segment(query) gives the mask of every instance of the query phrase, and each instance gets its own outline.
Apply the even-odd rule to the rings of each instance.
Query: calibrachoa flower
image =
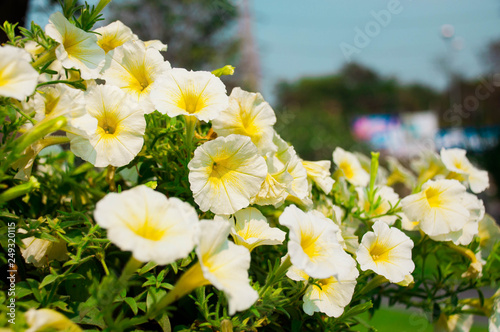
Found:
[[[263,245],[275,245],[282,244],[285,238],[286,233],[277,228],[271,227],[270,226],[266,218],[258,209],[252,207],[250,208],[243,209],[237,212],[231,217],[230,222],[232,223],[231,234],[236,244],[244,246],[251,252],[255,247]]]
[[[386,223],[390,225],[394,224],[398,217],[397,215],[384,215],[398,204],[399,198],[398,194],[394,192],[393,188],[386,186],[376,186],[376,191],[373,200],[374,204],[379,201],[380,203],[376,208],[372,208],[365,189],[360,187],[356,188],[358,195],[358,206],[362,212],[362,216],[381,216],[376,219]]]
[[[26,248],[20,248],[23,257],[27,263],[30,263],[37,267],[40,267],[48,264],[52,260],[64,261],[68,259],[68,252],[66,246],[66,242],[61,240],[54,242],[48,240],[31,237],[21,239]]]
[[[279,218],[279,223],[289,228],[288,254],[293,265],[297,268],[304,271],[308,275],[313,278],[327,278],[335,276],[342,280],[356,264],[353,258],[344,251],[338,241],[337,234],[339,231],[339,227],[319,212],[315,211],[304,212],[294,205],[291,205],[286,208]]]
[[[67,20],[62,13],[56,12],[50,16],[49,23],[45,28],[46,34],[52,38],[60,44],[56,49],[56,56],[64,68],[75,68],[80,70],[82,79],[91,79],[99,77],[99,73],[104,65],[105,58],[105,52],[97,44],[97,38],[95,34],[87,32],[76,27]]]
[[[438,241],[451,241],[458,245],[468,245],[473,239],[476,234],[478,234],[478,226],[479,220],[483,219],[485,211],[484,206],[482,201],[478,199],[474,194],[465,193],[466,199],[463,200],[463,206],[467,208],[470,214],[469,220],[466,223],[461,229],[440,235],[434,236],[430,236],[433,240]]]
[[[155,83],[151,93],[151,99],[158,111],[171,117],[180,115],[195,116],[198,120],[207,121],[215,119],[220,113],[220,112],[228,107],[228,99],[225,86],[219,78],[209,72],[201,71],[188,71],[182,68],[175,68],[162,75]]]
[[[267,173],[267,167],[264,158],[259,155],[256,147],[247,136],[235,135],[230,135],[226,137],[219,137],[215,140],[206,142],[195,150],[193,159],[188,163],[189,173],[189,180],[195,201],[203,212],[210,210],[217,214],[231,214],[249,205],[251,197],[255,196],[260,189]]]
[[[491,315],[490,315],[488,323],[489,331],[492,332],[500,332],[500,293],[498,290],[495,294],[493,302],[492,311]]]
[[[97,203],[94,215],[96,222],[103,228],[107,229],[107,237],[122,250],[131,251],[135,259],[142,262],[153,261],[161,265],[171,264],[178,259],[186,257],[194,247],[197,240],[199,225],[197,213],[192,206],[174,197],[168,198],[164,195],[146,186],[142,185],[119,193],[110,193]]]
[[[269,156],[266,158],[267,170],[268,172],[264,181],[258,194],[251,199],[251,204],[266,205],[273,205],[276,207],[280,206],[286,199],[291,191],[292,182],[294,180],[292,175],[287,170],[285,165],[275,158]]]
[[[373,226],[373,232],[368,232],[364,234],[359,247],[356,253],[357,260],[360,265],[361,270],[371,270],[378,274],[383,276],[391,282],[396,283],[403,281],[406,276],[414,270],[415,266],[412,260],[412,249],[414,245],[412,240],[400,230],[393,227],[389,227],[385,222],[377,221]]]
[[[331,176],[330,170],[331,162],[327,160],[322,160],[320,161],[302,161],[302,164],[306,170],[309,179],[315,182],[317,186],[327,194],[331,192],[334,182],[335,182]]]
[[[473,324],[473,320],[474,316],[473,314],[462,313],[458,314],[448,315],[441,313],[440,317],[434,326],[434,332],[469,332]],[[472,309],[469,307],[464,305],[463,309]]]
[[[24,314],[27,322],[30,327],[26,332],[33,332],[50,330],[72,332],[79,332],[83,331],[79,326],[72,322],[69,318],[58,312],[54,310],[42,308],[43,309],[35,309],[31,308]]]
[[[247,248],[235,244],[227,240],[231,226],[229,222],[221,219],[216,220],[201,220],[200,225],[201,231],[199,237],[198,245],[196,251],[198,262],[185,272],[177,282],[174,288],[168,294],[164,302],[167,304],[173,302],[197,288],[202,286],[211,284],[218,289],[223,291],[228,299],[229,307],[229,315],[233,315],[237,311],[241,311],[249,308],[258,298],[258,293],[249,285],[248,269],[250,265],[250,253]]]
[[[21,100],[32,94],[36,88],[39,75],[37,71],[32,67],[30,54],[26,51],[22,49],[8,45],[0,46],[0,95],[2,96],[15,98]]]
[[[61,129],[76,135],[91,135],[97,128],[98,121],[87,113],[85,106],[84,92],[59,83],[58,85],[40,88],[34,98],[35,120],[40,121],[47,119],[53,119],[62,115],[67,118],[67,125]]]
[[[312,201],[310,198],[310,190],[307,178],[307,172],[296,152],[293,146],[291,146],[285,141],[275,132],[273,140],[278,149],[277,152],[268,154],[267,158],[273,158],[273,167],[277,170],[284,170],[291,175],[292,179],[291,183],[287,187],[289,195],[287,199],[297,202],[308,208],[312,207]]]
[[[500,228],[497,223],[489,214],[485,214],[485,216],[479,221],[478,230],[478,234],[480,241],[480,246],[482,254],[486,257],[490,254],[494,246],[500,238]]]
[[[121,22],[122,21],[117,20],[107,25],[102,27],[95,30],[97,37],[97,44],[107,53],[117,47],[122,45],[129,41],[136,40],[139,38],[134,34],[133,34],[132,30]]]
[[[341,174],[349,182],[355,186],[359,186],[364,187],[368,185],[369,179],[369,175],[362,167],[359,161],[354,154],[346,151],[339,147],[337,147],[333,153],[333,160]]]
[[[357,268],[354,265],[342,279],[338,279],[332,276],[328,278],[317,280],[315,284],[309,285],[303,297],[303,311],[309,315],[313,315],[316,312],[322,312],[331,317],[339,317],[343,314],[345,306],[347,306],[351,301],[356,284],[356,280],[359,275]]]
[[[117,87],[98,85],[88,90],[86,97],[86,102],[87,112],[98,121],[97,129],[89,137],[78,135],[69,135],[71,142],[71,151],[76,155],[98,167],[104,167],[110,165],[118,167],[126,165],[141,151],[144,141],[143,135],[144,135],[146,124],[143,111],[128,95]]]
[[[460,230],[469,221],[470,215],[469,210],[464,206],[465,202],[468,198],[465,194],[467,189],[456,180],[429,180],[422,186],[422,190],[418,193],[408,196],[401,200],[401,204],[403,211],[411,221],[419,221],[419,228],[424,232],[430,236],[436,236]]]
[[[274,112],[270,105],[265,101],[260,93],[253,93],[245,91],[236,86],[229,97],[229,107],[222,111],[217,118],[212,121],[212,129],[220,136],[226,136],[232,134],[238,134],[250,137],[252,141],[258,148],[261,153],[266,153],[277,149],[272,140],[274,133],[273,126],[277,120]]]
[[[155,108],[150,98],[155,81],[163,74],[171,69],[169,62],[166,62],[160,52],[153,48],[147,48],[142,41],[130,41],[116,48],[108,53],[107,58],[108,64],[101,77],[106,80],[106,84],[110,84],[118,87],[131,96],[143,109],[146,114],[153,112]]]
[[[416,178],[414,174],[409,170],[404,167],[395,157],[389,156],[386,159],[388,168],[390,172],[387,179],[387,186],[391,186],[397,183],[403,183],[406,187],[411,189],[415,186],[416,182]]]
[[[452,149],[446,149],[442,148],[440,152],[442,162],[451,173],[451,177],[461,181],[463,181],[469,185],[472,192],[477,193],[482,192],[489,187],[489,181],[487,172],[476,168],[472,165],[466,156],[466,150],[456,148]]]

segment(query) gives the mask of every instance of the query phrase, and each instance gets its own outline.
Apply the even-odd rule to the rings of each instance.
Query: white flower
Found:
[[[385,222],[377,221],[373,226],[374,231],[365,233],[356,254],[358,262],[362,271],[371,270],[378,274],[383,276],[391,282],[396,283],[403,281],[407,275],[414,270],[415,266],[412,260],[412,249],[414,245],[412,240],[400,230],[393,227],[389,227]]]
[[[356,188],[358,195],[359,200],[358,205],[362,212],[362,216],[370,217],[381,216],[376,218],[376,219],[384,222],[389,225],[394,224],[398,217],[397,215],[384,215],[394,207],[396,206],[399,200],[399,197],[397,193],[395,193],[393,188],[386,186],[376,186],[376,191],[373,200],[374,204],[379,201],[380,203],[376,208],[372,208],[365,189],[360,187]]]
[[[166,62],[158,50],[152,48],[148,48],[140,41],[129,41],[109,52],[107,56],[108,64],[101,77],[106,80],[106,84],[115,85],[131,96],[143,109],[146,114],[152,113],[155,109],[150,97],[156,80],[171,69],[169,62]]]
[[[8,45],[0,46],[0,96],[10,97],[21,100],[32,94],[35,90],[39,74],[31,65],[31,58],[29,53],[22,49]]]
[[[212,121],[212,129],[220,136],[226,136],[232,134],[238,134],[250,137],[252,141],[258,148],[261,155],[277,149],[272,140],[274,133],[273,126],[277,120],[274,112],[270,105],[265,101],[260,93],[251,93],[235,87],[229,97],[229,107],[222,111],[217,118]]]
[[[355,186],[359,186],[363,187],[367,186],[370,178],[368,173],[362,167],[359,161],[354,154],[346,151],[339,147],[337,147],[333,153],[333,160],[341,174],[346,178],[346,180]]]
[[[489,322],[488,326],[489,328],[489,332],[500,332],[500,298],[498,290],[495,295],[492,310],[492,312],[489,318]]]
[[[489,256],[495,245],[500,238],[500,228],[497,223],[489,214],[485,214],[485,215],[479,222],[478,237],[479,235],[481,251],[485,257]]]
[[[107,53],[112,50],[122,45],[128,41],[138,40],[138,37],[133,33],[131,29],[122,23],[122,22],[118,20],[104,26],[94,30],[97,34],[97,44]]]
[[[109,193],[97,203],[94,215],[96,222],[102,227],[106,229],[108,238],[123,251],[131,251],[134,258],[142,262],[153,261],[161,265],[171,264],[178,259],[186,257],[193,249],[197,240],[199,223],[197,213],[192,206],[174,197],[168,198],[164,195],[148,187],[143,185],[118,193]]]
[[[199,287],[210,284],[224,292],[228,300],[229,306],[229,315],[233,315],[237,311],[247,310],[258,298],[257,292],[253,289],[249,283],[248,270],[251,258],[250,253],[247,248],[235,244],[227,240],[231,226],[229,222],[224,220],[219,219],[217,220],[202,220],[200,223],[200,230],[198,244],[196,251],[198,262],[193,265],[190,269],[183,274],[174,287],[168,294],[165,302],[171,303]]]
[[[59,11],[50,16],[49,23],[45,28],[46,34],[61,44],[56,49],[56,57],[66,69],[75,68],[80,70],[82,79],[91,79],[99,77],[99,73],[103,66],[105,53],[97,44],[97,38],[95,34],[87,32],[76,27],[69,22]]]
[[[302,164],[306,170],[308,177],[317,184],[319,188],[325,192],[326,194],[330,193],[333,187],[334,182],[335,182],[331,176],[330,170],[331,166],[331,162],[327,160],[323,160],[319,161],[302,161]]]
[[[452,172],[451,176],[456,177],[460,180],[466,182],[474,193],[478,193],[482,192],[489,187],[489,181],[487,172],[476,168],[472,165],[466,156],[466,150],[456,148],[452,149],[446,149],[442,148],[440,152],[442,162],[448,170]]]
[[[467,208],[470,214],[469,220],[466,223],[461,229],[447,233],[435,236],[430,236],[433,240],[438,241],[453,241],[454,244],[459,245],[468,245],[473,239],[476,234],[478,234],[478,226],[479,220],[483,219],[485,213],[485,209],[482,201],[478,199],[474,194],[465,193],[465,197],[462,202],[462,205]]]
[[[58,84],[54,86],[44,87],[39,89],[37,94],[34,95],[35,120],[40,121],[47,119],[53,119],[62,115],[67,118],[67,125],[61,129],[76,135],[91,135],[97,128],[98,121],[87,113],[85,106],[84,92],[67,86],[62,84]]]
[[[235,243],[246,247],[251,252],[255,247],[263,245],[273,245],[282,244],[285,238],[286,233],[282,231],[278,228],[270,227],[265,216],[256,208],[251,207],[236,212],[230,220],[232,224],[231,233]]]
[[[226,137],[219,137],[215,140],[206,142],[195,150],[193,159],[188,163],[189,172],[189,180],[195,201],[203,212],[210,210],[217,214],[231,214],[249,205],[251,197],[255,196],[260,189],[267,173],[266,161],[259,155],[255,146],[247,136],[235,135],[230,135]]]
[[[30,327],[26,332],[30,332],[45,331],[49,329],[52,331],[79,332],[83,331],[79,326],[72,322],[69,318],[58,312],[54,310],[42,308],[43,309],[35,309],[31,308],[24,314],[26,321]]]
[[[403,211],[410,220],[419,222],[419,227],[422,231],[431,236],[435,236],[457,231],[463,228],[470,218],[469,210],[464,205],[464,201],[468,198],[465,196],[466,188],[455,180],[428,180],[422,187],[421,192],[408,196],[401,200],[401,204]]]
[[[388,168],[391,173],[388,176],[386,185],[391,186],[397,183],[403,183],[406,187],[411,189],[415,186],[416,182],[416,178],[414,174],[409,170],[402,165],[397,159],[389,155],[386,159]]]
[[[307,172],[300,159],[297,155],[294,148],[285,141],[275,132],[273,140],[278,149],[275,153],[268,153],[267,158],[272,158],[273,169],[278,170],[285,171],[293,178],[287,189],[289,195],[287,199],[301,204],[308,208],[312,207],[312,201],[310,198],[310,194],[311,194],[307,177]],[[282,180],[287,181],[288,177],[282,177]]]
[[[37,238],[33,237],[23,238],[22,241],[26,248],[20,248],[23,257],[27,263],[32,263],[35,267],[39,267],[47,265],[51,260],[63,261],[69,259],[68,252],[66,246],[66,242],[61,240],[54,242],[47,240]]]
[[[86,101],[87,112],[98,121],[97,129],[93,134],[88,137],[77,135],[69,135],[71,142],[71,150],[76,155],[98,167],[104,167],[110,165],[118,167],[126,165],[141,151],[144,141],[143,137],[146,125],[143,112],[139,106],[117,87],[99,85],[87,90]]]
[[[309,315],[313,315],[316,312],[322,312],[331,317],[339,317],[343,314],[345,306],[347,306],[351,301],[356,284],[356,278],[360,275],[355,265],[345,276],[343,279],[338,279],[334,277],[327,278],[316,281],[316,284],[309,285],[303,297],[303,311]]]
[[[214,120],[228,105],[228,99],[225,86],[219,78],[209,72],[201,71],[188,71],[182,68],[174,68],[161,76],[155,83],[150,97],[159,113],[167,114],[170,118],[180,115],[194,116],[198,119],[204,121]]]
[[[473,314],[464,313],[454,314],[449,316],[443,313],[439,316],[439,320],[435,323],[434,328],[434,332],[469,332],[473,324],[473,320],[474,316]],[[464,306],[463,309],[470,309],[470,306]]]
[[[310,211],[306,213],[299,209],[294,204],[286,208],[279,218],[279,222],[290,229],[289,235],[288,252],[292,264],[299,269],[304,271],[308,275],[314,278],[327,278],[335,276],[342,280],[346,275],[356,264],[353,258],[344,251],[339,243],[337,236],[339,229],[337,225],[317,211]]]

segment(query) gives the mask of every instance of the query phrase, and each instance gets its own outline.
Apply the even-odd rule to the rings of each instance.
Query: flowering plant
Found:
[[[373,152],[368,161],[337,146],[331,160],[304,161],[273,127],[277,116],[261,94],[236,88],[228,95],[223,79],[235,70],[230,65],[210,72],[172,68],[161,52],[168,47],[160,41],[142,41],[119,20],[97,30],[93,28],[108,0],[101,0],[96,7],[73,7],[62,1],[62,11],[52,15],[45,30],[35,24],[16,35],[15,26],[7,22],[2,26],[11,41],[0,47],[0,109],[1,123],[0,170],[1,261],[9,275],[3,282],[0,323],[14,331],[53,329],[63,331],[197,330],[244,331],[268,330],[355,331],[359,325],[371,327],[361,316],[365,311],[372,315],[380,308],[382,299],[419,310],[438,327],[452,332],[459,321],[466,329],[473,315],[489,316],[491,331],[499,331],[500,292],[485,298],[483,288],[497,289],[500,278],[500,229],[477,196],[489,186],[488,174],[472,165],[464,150],[454,149],[423,153],[408,170],[390,158],[391,174],[380,165],[379,154]],[[395,182],[404,186],[404,198],[393,189]],[[463,294],[474,289],[478,297]]]

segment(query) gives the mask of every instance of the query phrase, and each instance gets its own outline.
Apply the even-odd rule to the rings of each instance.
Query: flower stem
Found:
[[[193,141],[195,134],[195,130],[197,122],[197,118],[194,116],[185,115],[187,116],[184,116],[185,122],[185,130],[186,128],[185,137],[185,145],[187,149],[188,158],[191,159],[191,154],[193,150]]]
[[[269,287],[270,287],[275,284],[277,280],[281,280],[288,270],[292,265],[289,254],[287,255],[285,259],[274,273],[271,271],[267,278],[265,285],[259,290],[259,298],[263,296]]]

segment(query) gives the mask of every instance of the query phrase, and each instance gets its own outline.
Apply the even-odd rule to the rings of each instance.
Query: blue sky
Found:
[[[398,3],[394,0],[335,1],[331,0],[254,0],[252,8],[254,21],[254,36],[258,45],[262,70],[262,91],[265,97],[272,100],[273,86],[281,79],[292,80],[305,75],[314,76],[336,72],[347,62],[340,48],[341,43],[354,45],[355,28],[365,31],[367,25],[373,29],[369,44],[353,56],[353,60],[364,64],[385,76],[394,76],[403,82],[421,82],[442,90],[446,84],[446,77],[437,63],[437,59],[450,54],[448,46],[441,36],[441,28],[444,23],[454,25],[455,35],[464,47],[455,53],[452,66],[468,77],[480,76],[484,68],[481,64],[480,57],[488,42],[500,38],[500,0],[467,1],[463,0],[401,0],[391,16],[388,24],[384,27],[379,24],[380,30],[376,35],[375,19],[371,11],[378,12]]]
[[[380,31],[371,38],[368,46],[359,49],[359,53],[353,56],[352,60],[362,63],[383,75],[396,77],[402,82],[421,82],[442,90],[446,85],[446,76],[437,64],[437,60],[450,54],[449,50],[441,35],[442,24],[450,24],[454,26],[456,37],[462,41],[463,49],[455,52],[452,66],[468,77],[480,76],[484,68],[479,59],[489,41],[500,39],[500,0],[483,0],[479,1],[463,0],[359,0],[352,1],[330,0],[252,0],[252,6],[254,38],[258,47],[262,72],[262,83],[261,90],[267,100],[274,101],[273,88],[279,80],[292,80],[304,76],[316,76],[334,73],[348,62],[339,46],[343,43],[355,46],[356,27],[365,32],[367,26],[379,25]],[[384,27],[377,23],[372,13],[387,10],[392,5],[397,5],[397,14],[391,14],[389,23]],[[29,16],[44,26],[53,9],[42,6],[47,0],[31,0],[39,11],[45,9],[45,15]],[[237,3],[243,0],[233,0]]]

